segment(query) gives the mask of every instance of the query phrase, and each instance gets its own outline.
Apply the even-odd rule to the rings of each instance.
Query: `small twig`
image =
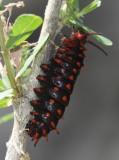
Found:
[[[12,9],[14,6],[18,8],[26,6],[25,5],[23,1],[20,1],[16,3],[8,3],[10,4],[3,6],[6,8],[4,10],[0,11],[0,15],[2,15],[6,12],[12,10]]]
[[[6,41],[3,29],[3,25],[1,17],[0,18],[0,42],[1,50],[3,54],[3,57],[6,68],[7,73],[10,83],[11,87],[13,90],[13,95],[16,96],[19,92],[17,85],[15,81],[15,80],[11,64],[10,59],[9,52],[6,47],[5,45],[5,41]]]

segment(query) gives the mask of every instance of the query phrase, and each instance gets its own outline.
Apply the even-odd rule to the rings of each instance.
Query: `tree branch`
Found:
[[[49,58],[49,54],[51,49],[51,45],[49,41],[45,46],[44,48],[36,58],[34,63],[32,71],[29,77],[28,82],[23,92],[24,96],[13,100],[14,112],[14,122],[12,134],[8,143],[7,144],[7,151],[6,155],[5,160],[18,160],[22,159],[23,160],[27,160],[23,157],[28,157],[27,159],[30,159],[26,153],[25,155],[25,150],[26,146],[27,136],[24,130],[27,122],[28,122],[29,118],[31,109],[29,101],[34,99],[37,97],[36,96],[33,92],[33,88],[38,87],[38,83],[36,79],[36,77],[38,74],[42,74],[42,72],[40,69],[40,64],[42,63],[46,63],[46,62]],[[39,40],[42,41],[42,40],[46,33],[49,33],[50,35],[50,40],[53,40],[56,34],[62,27],[62,25],[59,19],[59,13],[61,6],[63,0],[49,0],[48,3],[45,13],[45,17],[44,22]]]

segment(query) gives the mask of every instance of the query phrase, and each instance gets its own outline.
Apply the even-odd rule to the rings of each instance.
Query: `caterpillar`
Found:
[[[79,74],[81,70],[81,68],[85,66],[84,63],[84,58],[86,58],[84,51],[86,51],[85,47],[83,46],[87,43],[89,43],[95,46],[105,53],[107,56],[107,53],[102,49],[98,46],[89,40],[88,41],[87,36],[92,35],[97,33],[87,33],[83,30],[79,31],[81,32],[72,32],[71,36],[67,37],[62,35],[61,38],[62,47],[54,45],[54,47],[56,51],[54,58],[51,58],[49,64],[43,64],[40,66],[43,71],[45,75],[39,75],[38,74],[37,79],[40,83],[41,87],[39,88],[34,88],[34,91],[38,98],[37,100],[33,100],[30,102],[33,107],[33,112],[32,110],[31,114],[33,117],[26,125],[26,130],[29,136],[32,137],[32,140],[35,140],[34,147],[37,144],[41,137],[45,137],[47,141],[49,132],[53,130],[57,133],[59,134],[59,132],[57,128],[56,129],[58,122],[62,117],[63,120],[63,115],[65,111],[67,105],[69,104],[70,96],[73,90],[77,77]]]

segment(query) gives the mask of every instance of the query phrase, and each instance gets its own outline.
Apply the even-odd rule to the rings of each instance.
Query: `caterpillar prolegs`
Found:
[[[54,46],[56,51],[54,58],[51,58],[49,64],[43,64],[40,66],[42,69],[45,75],[44,76],[40,75],[37,76],[37,79],[42,87],[38,88],[34,88],[34,91],[38,97],[38,99],[37,100],[33,100],[30,102],[33,107],[33,112],[32,110],[31,115],[33,115],[33,119],[29,120],[29,121],[26,126],[26,129],[29,136],[32,137],[32,140],[35,140],[35,146],[37,144],[39,140],[42,136],[46,138],[47,141],[48,139],[48,135],[51,130],[53,130],[57,132],[55,133],[59,133],[58,129],[56,128],[58,123],[59,119],[63,118],[63,116],[66,106],[69,104],[70,96],[73,90],[74,85],[82,67],[85,66],[83,62],[84,62],[85,54],[84,56],[84,51],[86,51],[85,47],[84,47],[86,43],[89,43],[95,46],[101,50],[106,54],[105,51],[104,51],[95,44],[87,39],[87,35],[91,35],[96,33],[87,33],[83,32],[72,32],[71,36],[69,37],[62,36],[61,39],[62,46],[61,47],[57,46]]]

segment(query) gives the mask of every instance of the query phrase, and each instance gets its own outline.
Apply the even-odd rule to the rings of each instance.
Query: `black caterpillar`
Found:
[[[70,96],[73,90],[74,85],[82,67],[84,66],[83,62],[85,57],[84,53],[85,49],[84,44],[87,42],[97,47],[101,50],[106,54],[105,51],[104,51],[91,41],[87,40],[87,35],[91,35],[96,33],[88,33],[82,32],[73,32],[70,37],[61,36],[62,47],[56,46],[54,46],[56,51],[56,53],[55,57],[50,59],[50,63],[48,64],[42,64],[41,67],[43,71],[45,74],[45,76],[38,75],[37,79],[40,83],[42,87],[40,88],[34,88],[34,91],[38,97],[38,99],[37,100],[33,100],[30,102],[33,107],[34,111],[30,113],[33,115],[33,119],[29,120],[29,121],[26,126],[26,129],[28,134],[35,142],[34,146],[38,143],[39,139],[43,136],[48,140],[48,134],[51,130],[55,130],[57,134],[58,133],[59,133],[58,129],[56,127],[58,123],[59,119],[63,118],[63,116],[66,106],[69,104]]]

